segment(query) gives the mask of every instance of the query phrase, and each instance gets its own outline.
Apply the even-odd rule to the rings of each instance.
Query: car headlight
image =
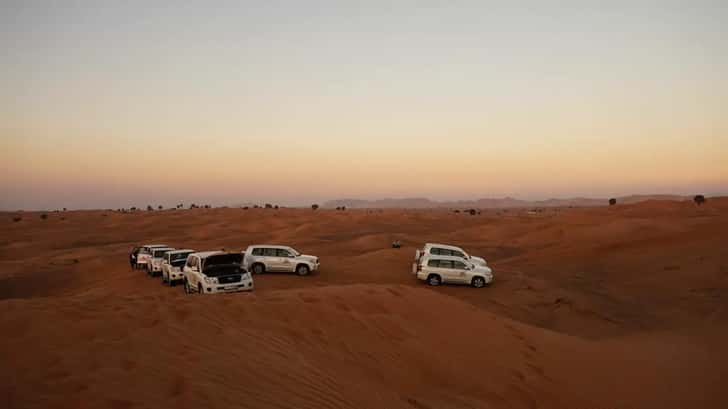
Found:
[[[218,282],[217,278],[213,277],[204,277],[204,279],[205,283],[210,284],[217,284]]]

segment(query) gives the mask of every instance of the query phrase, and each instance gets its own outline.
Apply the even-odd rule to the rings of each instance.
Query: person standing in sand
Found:
[[[134,247],[132,251],[130,252],[129,257],[130,267],[133,271],[136,267],[137,255],[138,255],[139,249],[138,247]]]

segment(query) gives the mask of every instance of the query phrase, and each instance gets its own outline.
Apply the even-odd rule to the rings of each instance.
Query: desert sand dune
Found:
[[[3,214],[0,238],[0,343],[0,388],[8,408],[153,408],[165,407],[336,408],[608,408],[720,408],[728,401],[726,385],[728,328],[728,199],[712,199],[700,208],[689,202],[647,202],[604,208],[556,208],[533,214],[525,210],[485,210],[478,216],[428,209],[347,210],[273,209],[202,209],[125,213],[98,211],[50,213],[46,221],[36,213],[21,213],[22,221],[13,222],[13,214]],[[279,274],[256,275],[254,293],[211,296],[184,296],[181,287],[170,288],[128,267],[127,252],[135,243],[162,242],[178,247],[239,251],[254,243],[285,243],[322,259],[321,271],[308,277]],[[473,255],[483,255],[494,269],[496,281],[484,290],[457,286],[427,287],[410,274],[414,250],[428,240],[460,244]],[[392,240],[401,240],[403,249],[390,249]]]

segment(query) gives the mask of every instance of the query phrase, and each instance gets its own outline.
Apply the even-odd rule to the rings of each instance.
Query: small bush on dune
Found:
[[[469,208],[468,213],[472,216],[476,215],[477,211],[474,209],[470,209]]]
[[[266,203],[265,206],[266,209],[270,209],[274,207],[269,203]]]
[[[46,220],[48,217],[48,215],[44,213],[40,215],[40,217],[42,220]]]
[[[697,205],[701,205],[705,203],[707,201],[704,195],[696,195],[693,200]]]
[[[22,219],[22,217],[18,216],[16,216],[12,218],[13,222],[20,222]]]
[[[454,212],[454,213],[458,214],[456,213],[460,213],[460,210],[459,209],[455,209]]]
[[[617,201],[615,198],[611,198],[610,200],[609,198],[609,205],[612,206],[616,205]]]
[[[320,207],[319,206],[318,204],[314,204],[311,206],[312,210],[316,210]]]
[[[152,206],[150,205],[147,206],[147,211],[152,211],[154,210]]]
[[[250,209],[249,208],[248,206],[245,206],[241,209],[246,210]]]
[[[163,210],[163,206],[161,205],[159,205],[158,208],[159,210]]]
[[[275,210],[279,209],[279,206],[278,205],[274,205],[274,209],[277,209]]]

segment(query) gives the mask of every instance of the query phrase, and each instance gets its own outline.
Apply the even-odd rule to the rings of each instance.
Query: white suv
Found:
[[[189,249],[184,249],[182,250],[175,250],[166,252],[163,259],[161,273],[162,271],[162,283],[174,286],[177,281],[184,281],[182,270],[186,262],[187,257],[196,251]]]
[[[431,285],[436,286],[445,283],[469,284],[478,289],[493,281],[492,270],[488,267],[471,263],[457,256],[425,255],[418,260],[413,267],[413,271],[419,280],[425,280]]]
[[[136,264],[138,268],[146,269],[148,264],[148,260],[152,255],[152,250],[155,248],[167,248],[168,246],[164,244],[148,244],[150,245],[145,245],[140,248],[137,255]]]
[[[453,256],[461,258],[473,264],[483,266],[487,266],[487,262],[482,258],[468,255],[462,248],[456,246],[434,243],[426,243],[422,250],[416,250],[415,259],[417,262],[422,256],[431,255]]]
[[[151,251],[150,257],[147,258],[147,265],[146,270],[148,274],[154,277],[161,275],[162,267],[162,263],[165,253],[176,249],[169,247],[162,247],[160,248],[153,248]]]
[[[307,275],[312,271],[318,270],[320,265],[318,257],[309,255],[303,255],[291,247],[278,245],[250,245],[244,253],[244,265],[248,270],[258,274],[266,272],[294,272],[299,275],[303,276]]]
[[[224,293],[253,290],[253,280],[251,274],[246,271],[241,264],[243,254],[237,253],[228,253],[220,251],[209,251],[192,253],[188,256],[183,270],[185,290],[187,294],[195,293],[202,294]]]

